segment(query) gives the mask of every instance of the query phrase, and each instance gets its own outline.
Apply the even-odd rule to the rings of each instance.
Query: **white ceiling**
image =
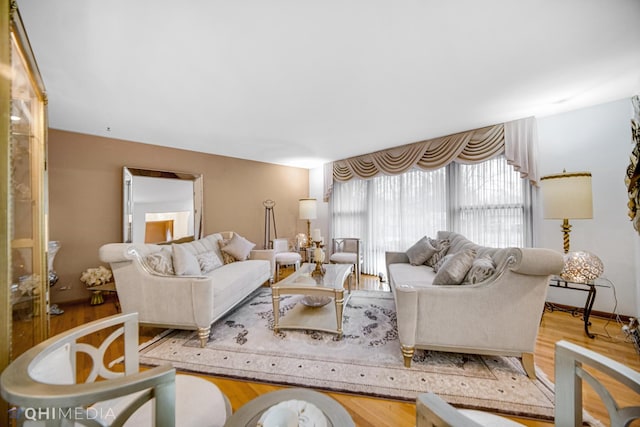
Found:
[[[50,122],[52,128],[279,164],[316,168],[321,163],[532,115],[543,116],[640,94],[640,0],[465,0],[176,0],[17,0],[48,93]]]

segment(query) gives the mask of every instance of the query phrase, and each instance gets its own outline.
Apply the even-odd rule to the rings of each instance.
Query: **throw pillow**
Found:
[[[441,240],[436,239],[428,238],[429,242],[436,252],[424,263],[430,267],[434,267],[436,263],[442,259],[447,253],[449,249],[450,245],[450,241],[447,239],[439,239]]]
[[[425,235],[417,242],[406,251],[408,257],[411,265],[422,265],[430,258],[435,254],[436,250],[430,243],[427,237]]]
[[[433,267],[434,272],[436,272],[437,273],[444,263],[454,255],[455,254],[447,254],[436,263]]]
[[[201,273],[200,267],[197,259],[195,255],[179,244],[172,244],[174,269],[176,275],[200,275]]]
[[[476,251],[472,249],[467,249],[455,254],[444,262],[436,274],[433,280],[433,285],[456,285],[461,284],[472,265],[474,259],[476,254]]]
[[[197,259],[202,273],[206,273],[210,272],[223,265],[221,260],[218,257],[214,251],[209,251],[196,255],[196,259]]]
[[[236,261],[236,260],[233,256],[222,250],[223,247],[229,243],[230,239],[222,239],[218,241],[219,246],[222,257],[223,263],[225,265]]]
[[[237,260],[242,261],[247,259],[251,251],[256,245],[255,243],[249,241],[243,237],[236,233],[234,233],[233,236],[226,245],[222,246],[222,252],[228,254],[232,256]]]
[[[474,260],[471,267],[466,275],[465,280],[464,278],[463,283],[475,284],[483,281],[490,277],[496,271],[496,267],[494,262],[488,255],[484,255],[486,256],[479,257]]]
[[[150,268],[156,272],[161,274],[168,275],[175,275],[173,264],[171,252],[163,248],[162,250],[148,255],[145,257],[145,261]]]

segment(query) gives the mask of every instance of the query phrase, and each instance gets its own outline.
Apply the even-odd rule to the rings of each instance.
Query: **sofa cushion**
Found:
[[[429,259],[436,253],[436,249],[431,245],[427,237],[424,236],[407,250],[406,253],[409,259],[410,264],[415,265],[420,265],[425,263]]]
[[[220,253],[219,255],[218,240],[222,240],[222,236],[219,234],[212,234],[197,240],[189,242],[181,243],[182,247],[188,250],[195,255],[206,252],[213,251],[217,254],[220,259],[222,260]]]
[[[215,252],[221,262],[223,262],[223,255],[220,246],[220,242],[224,240],[223,239],[222,235],[219,233],[216,233],[209,235],[204,238],[208,241],[208,247]]]
[[[467,283],[472,284],[479,283],[485,280],[495,273],[496,269],[495,264],[489,255],[483,255],[485,256],[480,256],[475,259],[474,260],[471,267],[464,278],[463,283]]]
[[[357,254],[353,252],[336,252],[338,253],[333,253],[330,257],[330,261],[336,263],[351,264],[355,264],[357,261]]]
[[[396,263],[388,265],[388,272],[390,279],[392,276],[395,287],[408,286],[419,288],[424,287],[431,287],[435,274],[432,268],[425,265],[413,266],[408,263]]]
[[[195,256],[199,264],[201,272],[204,274],[210,272],[219,267],[223,265],[223,263],[218,257],[214,251],[206,251]]]
[[[177,275],[200,275],[201,273],[200,266],[195,254],[190,251],[184,246],[188,244],[172,244],[173,256],[173,263],[176,276]]]
[[[257,288],[256,284],[268,279],[271,273],[271,268],[269,262],[262,260],[248,260],[240,262],[235,262],[214,270],[206,275],[213,279],[214,287],[214,292],[215,310],[216,316],[223,313],[243,299]]]
[[[436,274],[433,280],[433,285],[456,285],[461,284],[472,265],[476,254],[476,251],[472,249],[467,249],[463,251],[455,254],[444,262]]]
[[[446,255],[450,247],[450,243],[448,239],[436,239],[428,238],[430,245],[435,248],[436,252],[424,263],[431,267],[432,267]]]
[[[457,253],[462,251],[466,249],[476,249],[478,256],[482,252],[486,250],[495,250],[495,248],[491,248],[482,246],[475,243],[471,241],[461,234],[455,232],[447,231],[439,231],[437,234],[437,238],[440,240],[448,240],[449,244],[449,253]]]
[[[236,259],[234,260],[243,261],[248,258],[251,251],[256,245],[255,243],[249,241],[243,237],[236,233],[234,233],[233,237],[225,244],[221,248],[222,252],[232,256]]]

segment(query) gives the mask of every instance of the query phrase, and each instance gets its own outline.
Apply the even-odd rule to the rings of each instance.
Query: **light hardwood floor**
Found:
[[[554,374],[553,352],[555,342],[564,339],[596,351],[622,363],[640,372],[640,358],[631,343],[625,342],[621,332],[621,325],[605,319],[593,318],[591,331],[597,334],[596,339],[589,339],[584,333],[581,317],[574,317],[569,313],[557,312],[547,312],[543,315],[535,355],[536,366],[552,381]],[[339,393],[326,393],[342,404],[350,413],[357,426],[394,427],[415,426],[415,403],[405,402]],[[92,306],[87,303],[62,306],[66,313],[51,318],[51,336],[80,324],[116,313],[114,297],[110,295],[105,297],[105,304]],[[228,396],[234,411],[259,395],[282,388],[275,385],[246,381],[242,381],[210,376],[201,376],[216,384]],[[606,425],[609,425],[604,407],[591,389],[585,386],[584,397],[586,410]],[[614,384],[609,381],[607,385],[621,404],[639,404],[637,395],[633,395],[622,384]],[[388,290],[388,286],[373,276],[364,276],[360,287],[364,289]],[[151,328],[141,328],[141,341],[147,340],[155,336],[160,330]],[[550,426],[554,424],[532,420],[515,419],[528,426]],[[632,426],[640,426],[640,422],[636,422]]]

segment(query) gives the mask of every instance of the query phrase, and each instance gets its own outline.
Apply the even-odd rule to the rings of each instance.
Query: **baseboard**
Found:
[[[623,322],[628,323],[630,318],[636,317],[634,316],[611,313],[603,311],[592,310],[590,316],[605,319],[610,319],[612,320],[617,318]],[[551,302],[547,300],[547,303],[552,305],[562,311],[573,312],[583,312],[585,307],[579,307],[568,305]]]

